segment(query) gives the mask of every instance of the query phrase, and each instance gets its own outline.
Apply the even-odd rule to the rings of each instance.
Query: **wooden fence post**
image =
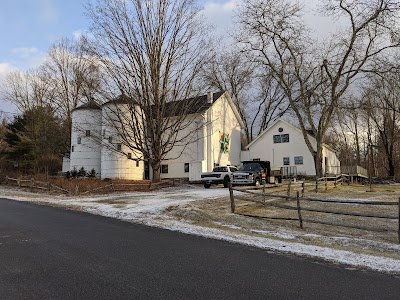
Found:
[[[287,192],[287,196],[290,196],[291,188],[291,179],[289,176],[289,182]]]
[[[75,188],[75,195],[79,195],[79,185],[80,184],[76,183]]]
[[[316,189],[315,190],[317,194],[318,192],[318,185],[319,179],[316,175]]]
[[[399,196],[398,205],[398,218],[399,216],[398,225],[398,240],[400,244],[400,198]]]
[[[30,189],[31,187],[31,192],[33,192],[34,188],[34,182],[35,184],[34,179],[35,178],[31,178],[31,184]]]
[[[305,189],[305,183],[303,180],[302,185],[302,197],[304,197]]]
[[[232,188],[232,184],[233,183],[229,182],[229,191],[230,195],[231,207],[231,212],[234,213],[235,213],[235,206],[233,192]]]
[[[175,186],[175,177],[173,177],[172,180],[172,186]]]
[[[327,191],[327,177],[325,177],[325,191]]]
[[[265,202],[265,194],[266,186],[266,182],[264,179],[263,184],[263,202]]]
[[[300,200],[299,195],[299,191],[297,191],[296,202],[297,200],[297,208],[298,216],[301,230],[302,228],[303,230],[303,222],[301,214]]]

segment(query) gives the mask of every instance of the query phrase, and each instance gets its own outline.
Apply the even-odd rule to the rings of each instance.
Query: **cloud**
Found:
[[[208,22],[215,27],[215,34],[219,37],[226,37],[227,33],[231,31],[230,28],[233,24],[233,18],[235,9],[237,8],[241,1],[235,0],[229,0],[222,2],[210,1],[206,2],[202,11],[203,15],[206,17]]]
[[[225,23],[223,24],[231,23],[234,10],[238,5],[238,1],[230,0],[223,3],[216,2],[210,1],[205,3],[203,11],[204,14],[209,20],[210,21],[214,23]]]
[[[25,70],[31,68],[37,67],[38,66],[44,62],[46,58],[46,54],[35,47],[22,47],[18,48],[11,49],[11,53],[13,57],[12,60],[13,61],[12,65],[15,65],[18,69]]]
[[[15,70],[15,66],[14,68],[11,64],[7,63],[0,63],[0,76],[9,72]]]

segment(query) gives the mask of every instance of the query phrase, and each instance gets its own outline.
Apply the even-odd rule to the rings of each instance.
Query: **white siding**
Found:
[[[312,176],[316,174],[314,164],[314,160],[304,140],[302,132],[297,128],[281,120],[279,120],[270,127],[265,130],[259,137],[259,138],[249,145],[248,151],[242,151],[242,160],[251,159],[258,159],[271,161],[271,168],[286,167],[283,162],[285,158],[289,158],[289,166],[296,166],[298,174]],[[326,155],[328,158],[328,166],[340,166],[340,163],[333,151],[324,147],[323,150],[323,163]],[[289,142],[281,143],[274,143],[274,135],[280,135],[283,134],[289,134]],[[295,157],[303,157],[303,164],[295,164]],[[310,140],[315,150],[316,147],[316,142],[314,138],[310,136]],[[329,168],[329,171],[333,172],[335,168]],[[282,131],[279,131],[280,127]]]
[[[101,131],[101,109],[77,109],[72,112],[72,122],[71,143],[70,166],[70,170],[77,169],[78,171],[81,167],[90,172],[93,168],[99,174],[101,170],[101,153],[99,136]],[[90,131],[90,136],[86,136],[86,131]],[[80,144],[78,143],[78,139],[80,139]]]
[[[112,178],[134,180],[142,180],[144,177],[144,164],[143,160],[139,160],[139,165],[137,168],[135,159],[142,157],[140,153],[131,151],[127,146],[123,145],[118,135],[115,127],[115,123],[111,122],[114,113],[122,114],[124,113],[129,114],[129,112],[125,106],[119,103],[117,108],[113,103],[103,106],[102,111],[102,134],[105,133],[102,137],[101,158],[101,178]],[[121,144],[121,150],[117,152],[117,144]],[[132,159],[127,158],[128,153],[131,153]],[[111,142],[109,141],[111,136]]]
[[[193,120],[193,116],[188,116],[188,121],[192,122],[181,135],[186,135],[191,132],[193,133],[183,152],[181,146],[175,146],[162,163],[168,165],[168,174],[161,173],[161,178],[189,178],[191,182],[200,180],[201,172],[212,171],[214,164],[225,165],[238,165],[240,162],[241,140],[240,135],[240,125],[227,100],[223,94],[204,115],[198,115]],[[220,136],[222,133],[229,134],[229,151],[225,153],[220,152]],[[189,162],[189,172],[184,172],[184,164]],[[194,168],[193,172],[190,168]]]

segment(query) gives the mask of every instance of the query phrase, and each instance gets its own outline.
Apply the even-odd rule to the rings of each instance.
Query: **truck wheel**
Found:
[[[224,179],[223,185],[225,189],[226,188],[230,185],[229,184],[230,180],[228,176],[227,175]]]
[[[211,184],[207,183],[204,183],[204,187],[206,188],[210,188]]]

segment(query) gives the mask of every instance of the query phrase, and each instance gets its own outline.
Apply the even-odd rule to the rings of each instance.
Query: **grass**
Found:
[[[165,211],[171,218],[184,219],[193,224],[205,227],[216,228],[233,233],[264,237],[274,239],[291,241],[343,250],[349,250],[361,253],[377,255],[400,259],[400,248],[397,232],[379,232],[304,222],[304,230],[300,229],[298,220],[290,221],[255,218],[230,213],[230,198],[203,200],[189,203],[184,206],[179,206]],[[367,192],[368,187],[360,185],[343,185],[333,189],[333,188],[317,193],[311,190],[306,191],[305,197],[309,197],[329,199],[363,199],[398,202],[400,193],[400,186],[393,185],[387,186],[374,186],[375,193]],[[350,225],[372,227],[379,229],[391,229],[396,230],[398,226],[398,220],[391,220],[361,217],[344,216],[302,211],[303,218],[335,223],[339,225]],[[281,209],[273,207],[266,207],[260,204],[242,201],[235,201],[236,207],[236,212],[258,216],[281,217],[297,219],[297,211]],[[306,207],[359,212],[379,213],[398,216],[398,206],[393,206],[386,207],[370,205],[363,206],[355,204],[350,206],[341,204],[339,209],[336,204],[314,202],[308,203]],[[286,195],[287,189],[277,188],[268,191]],[[295,201],[289,201],[284,204],[296,207]]]

